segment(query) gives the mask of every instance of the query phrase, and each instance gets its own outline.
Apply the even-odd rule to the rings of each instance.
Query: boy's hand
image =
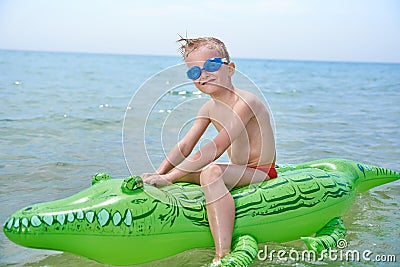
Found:
[[[165,175],[154,174],[150,175],[146,174],[142,174],[142,176],[141,176],[144,182],[144,183],[158,187],[163,187],[172,184],[167,178],[167,176]]]

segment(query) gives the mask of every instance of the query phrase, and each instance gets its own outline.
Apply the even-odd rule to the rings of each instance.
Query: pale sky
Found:
[[[249,58],[342,61],[380,62],[400,62],[400,0],[259,0],[249,1],[239,0],[201,1],[156,0],[152,1],[104,0],[0,0],[0,49],[103,53],[120,54],[172,55],[178,56],[176,40],[179,34],[190,37],[215,36],[225,42],[232,58]]]

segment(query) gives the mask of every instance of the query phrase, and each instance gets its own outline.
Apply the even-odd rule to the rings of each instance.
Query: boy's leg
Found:
[[[215,261],[230,253],[232,234],[234,225],[235,211],[235,207],[233,198],[229,191],[231,189],[237,186],[241,186],[256,182],[260,182],[269,178],[264,172],[243,166],[224,164],[217,164],[215,163],[210,165],[200,173],[200,183],[203,189],[207,203],[206,204],[207,211],[211,232],[213,236],[216,250]]]
[[[201,173],[200,171],[198,172],[189,173],[175,181],[173,182],[185,182],[197,184],[200,184],[200,173]]]

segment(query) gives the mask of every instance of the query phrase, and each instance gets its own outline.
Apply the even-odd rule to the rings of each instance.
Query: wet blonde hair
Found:
[[[190,53],[200,48],[201,47],[206,47],[210,49],[215,50],[219,53],[222,58],[226,58],[229,62],[230,61],[230,57],[226,47],[224,43],[220,40],[216,38],[212,37],[189,38],[184,38],[182,37],[176,42],[180,43],[180,51],[182,55],[184,60],[185,60]]]

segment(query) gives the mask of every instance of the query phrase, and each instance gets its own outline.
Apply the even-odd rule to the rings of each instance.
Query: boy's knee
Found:
[[[208,168],[203,169],[200,175],[200,184],[203,186],[211,184],[217,180],[222,176],[223,172],[222,167],[217,164],[213,163],[206,167]]]

